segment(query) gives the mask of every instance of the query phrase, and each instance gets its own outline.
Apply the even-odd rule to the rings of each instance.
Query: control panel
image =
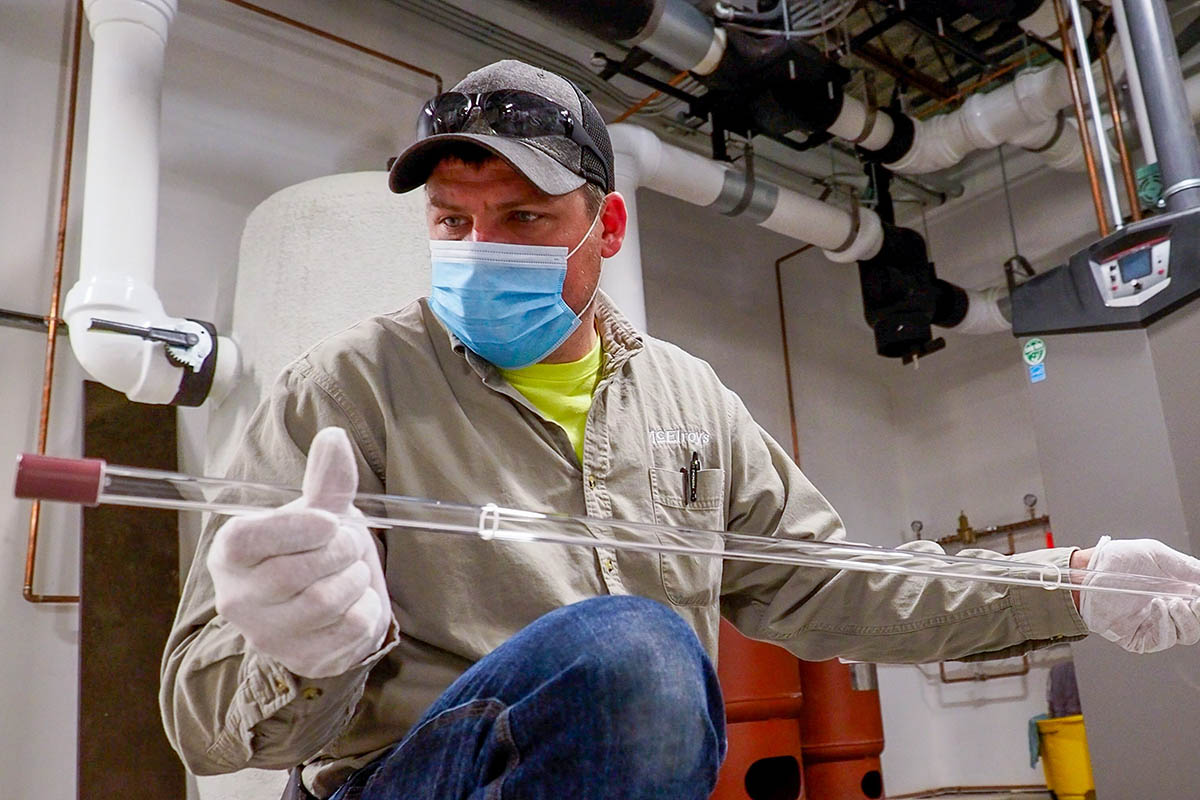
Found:
[[[1170,283],[1170,238],[1163,237],[1141,242],[1115,253],[1093,253],[1090,262],[1095,280],[1105,305],[1109,307],[1127,307],[1140,305],[1167,288]],[[1097,255],[1104,260],[1098,262]]]
[[[1184,210],[1160,214],[1130,223],[1073,254],[1066,264],[1034,275],[1011,292],[1013,332],[1017,336],[1142,328],[1200,296],[1200,206]]]

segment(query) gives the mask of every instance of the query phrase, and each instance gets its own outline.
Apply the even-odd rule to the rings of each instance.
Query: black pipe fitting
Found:
[[[877,354],[890,358],[901,358],[905,363],[944,347],[944,340],[932,338],[932,326],[954,327],[965,318],[970,300],[964,290],[937,277],[933,263],[928,260],[925,241],[917,231],[884,223],[884,243],[876,257],[858,262],[865,320],[874,329]]]

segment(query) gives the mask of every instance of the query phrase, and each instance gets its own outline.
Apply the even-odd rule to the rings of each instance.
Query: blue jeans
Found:
[[[354,774],[333,796],[333,800],[491,800],[705,800],[710,796],[725,749],[724,710],[716,672],[691,628],[667,606],[639,597],[613,596],[586,600],[544,615],[462,674],[392,750]]]

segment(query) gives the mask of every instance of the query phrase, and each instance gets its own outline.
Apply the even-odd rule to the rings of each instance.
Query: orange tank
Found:
[[[800,719],[803,741],[804,780],[807,800],[874,800],[883,796],[883,784],[879,757],[885,743],[874,664],[847,664],[834,659],[822,662],[800,662],[800,673],[806,699]]]
[[[797,800],[804,797],[802,773],[800,727],[798,720],[803,710],[799,666],[801,662],[781,647],[745,638],[723,619],[720,627],[718,671],[726,706],[728,750],[711,800]]]

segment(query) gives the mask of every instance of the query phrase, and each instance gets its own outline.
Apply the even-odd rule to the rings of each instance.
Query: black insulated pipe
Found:
[[[899,228],[884,222],[884,241],[879,253],[871,259],[858,262],[865,320],[874,330],[877,353],[882,357],[909,359],[925,354],[933,338],[931,328],[937,304],[933,282],[936,278],[933,266],[927,259],[925,243],[920,234],[910,229]]]
[[[622,43],[636,39],[649,25],[659,4],[654,0],[591,0],[587,2],[559,2],[555,0],[518,0],[521,4],[535,9],[564,23],[571,25],[594,35],[606,41]]]
[[[823,132],[832,125],[841,112],[844,99],[843,87],[850,77],[849,71],[828,60],[813,46],[797,38],[757,36],[737,30],[730,30],[727,35],[725,54],[717,68],[702,80],[714,97],[709,101],[712,108],[720,108],[727,121],[732,117],[736,126],[778,136],[798,130],[811,134]]]
[[[945,347],[945,340],[933,338],[932,326],[955,327],[965,318],[969,307],[969,297],[963,289],[937,277],[934,265],[928,259],[925,241],[919,233],[910,229],[897,227],[884,222],[884,243],[876,257],[858,262],[865,318],[874,331],[877,354],[885,357],[902,359],[906,363]]]
[[[867,161],[883,164],[894,163],[907,154],[912,147],[915,137],[915,124],[912,118],[895,109],[888,108],[879,110],[890,117],[893,123],[893,132],[887,143],[879,150],[870,150],[860,147],[856,148],[861,158]]]

